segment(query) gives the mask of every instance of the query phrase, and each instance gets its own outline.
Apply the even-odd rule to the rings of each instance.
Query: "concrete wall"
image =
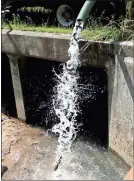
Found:
[[[70,36],[52,34],[46,33],[36,33],[32,32],[16,31],[9,31],[3,30],[2,33],[2,52],[14,54],[17,54],[25,56],[39,58],[64,62],[64,61],[68,60],[68,56],[67,51],[68,53],[69,40]]]
[[[115,42],[111,43],[105,42],[87,42],[81,39],[80,44],[80,50],[82,50],[83,46],[86,46],[86,50],[80,56],[82,63],[90,66],[103,67],[107,73],[108,77],[108,89],[109,95],[108,99],[109,121],[109,147],[113,150],[117,152],[131,167],[134,163],[133,162],[133,116],[134,86],[134,77],[133,73],[134,69],[134,42]],[[68,51],[70,35],[61,35],[45,33],[24,32],[20,31],[15,31],[9,32],[3,29],[2,34],[2,52],[8,54],[15,54],[21,56],[26,56],[64,62],[68,60]]]
[[[134,134],[134,85],[134,45],[132,46],[128,44],[129,45],[123,45],[123,46],[122,50],[120,45],[115,45],[114,50],[115,48],[115,64],[113,69],[109,75],[109,87],[109,122],[109,144],[112,149],[116,151],[119,155],[123,157],[126,162],[132,166],[133,166],[134,162],[134,151],[133,153],[134,146],[134,142],[133,138]]]

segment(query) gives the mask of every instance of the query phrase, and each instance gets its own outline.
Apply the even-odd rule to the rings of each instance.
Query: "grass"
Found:
[[[72,33],[72,29],[70,28],[71,29],[67,28],[63,28],[51,26],[51,27],[46,26],[42,26],[41,24],[41,26],[37,26],[24,24],[16,24],[10,23],[10,27],[9,26],[7,23],[4,23],[2,26],[3,29],[5,29],[9,30],[10,28],[11,26],[12,30],[17,30],[28,31],[43,32],[55,33],[66,34],[70,34]]]
[[[91,27],[90,27],[84,30],[82,35],[83,35],[84,38],[88,40],[103,41],[116,41],[121,40],[121,32],[117,27],[103,26],[93,26]]]
[[[130,29],[129,30],[130,24],[128,27],[126,22],[124,23],[121,22],[120,26],[118,27],[114,25],[110,25],[102,26],[104,25],[93,24],[92,26],[85,28],[83,32],[82,33],[82,38],[87,39],[85,40],[103,41],[117,41],[126,40],[130,40],[134,39],[134,31]],[[12,20],[14,21],[9,22],[9,24],[4,21],[2,21],[2,28],[5,29],[9,30],[11,26],[12,31],[13,30],[31,31],[38,32],[46,32],[60,34],[71,34],[72,32],[72,28],[56,27],[52,26],[50,27],[45,25],[37,26],[36,26],[32,24],[27,24],[23,22],[21,22],[16,19]],[[10,23],[10,27],[9,25]]]

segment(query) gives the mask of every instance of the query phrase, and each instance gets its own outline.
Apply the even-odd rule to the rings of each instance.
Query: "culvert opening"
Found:
[[[108,143],[108,116],[107,83],[107,76],[105,72],[102,68],[96,68],[85,66],[79,67],[80,78],[78,83],[79,85],[79,99],[80,103],[79,108],[80,111],[77,117],[78,124],[80,125],[78,134],[78,138],[80,138],[88,140],[89,138],[96,142],[99,142],[102,146],[107,147]],[[27,123],[29,124],[41,126],[47,129],[51,129],[53,125],[59,121],[53,109],[53,104],[54,88],[56,84],[56,78],[54,74],[53,69],[59,74],[61,70],[61,63],[57,62],[39,59],[33,58],[27,58],[27,60],[25,63],[23,72],[21,69],[21,77],[24,100],[26,112]]]

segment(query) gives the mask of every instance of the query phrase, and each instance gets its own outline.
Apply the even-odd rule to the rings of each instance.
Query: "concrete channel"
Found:
[[[105,42],[88,42],[84,40],[79,41],[81,51],[86,44],[86,48],[80,57],[83,64],[85,66],[96,68],[100,68],[104,70],[107,76],[108,103],[108,148],[120,156],[125,162],[129,167],[133,166],[133,116],[134,86],[134,77],[133,73],[134,67],[134,42],[130,41],[126,42],[111,42],[113,43]],[[62,35],[46,33],[40,33],[17,31],[12,31],[2,30],[2,53],[5,53],[9,59],[12,79],[15,98],[17,113],[17,117],[22,120],[26,121],[26,112],[24,103],[23,99],[22,84],[20,77],[20,71],[25,71],[25,65],[26,57],[40,59],[44,60],[44,65],[46,60],[50,61],[61,62],[66,62],[68,59],[68,51],[70,35]],[[21,66],[17,65],[20,61]],[[121,174],[118,179],[122,178]],[[82,142],[78,142],[78,144],[82,144]],[[107,178],[106,176],[101,179]],[[86,152],[85,155],[89,155]],[[87,144],[89,147],[91,146]],[[32,65],[32,59],[31,62]]]

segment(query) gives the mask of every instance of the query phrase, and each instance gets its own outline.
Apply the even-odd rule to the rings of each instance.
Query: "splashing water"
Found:
[[[80,37],[82,29],[83,29],[83,22],[81,21],[77,21],[74,28],[72,36],[70,42],[70,46],[68,51],[70,58],[63,66],[63,70],[61,74],[60,75],[56,75],[58,79],[58,84],[56,88],[56,96],[54,100],[53,99],[53,104],[55,112],[60,121],[59,123],[54,125],[52,128],[52,132],[53,132],[59,135],[58,139],[58,143],[56,163],[54,164],[59,164],[63,156],[70,151],[71,143],[75,140],[77,131],[78,131],[77,121],[76,119],[78,111],[78,86],[77,81],[79,78],[79,74],[77,70],[80,65],[79,54],[79,50],[78,41]]]

